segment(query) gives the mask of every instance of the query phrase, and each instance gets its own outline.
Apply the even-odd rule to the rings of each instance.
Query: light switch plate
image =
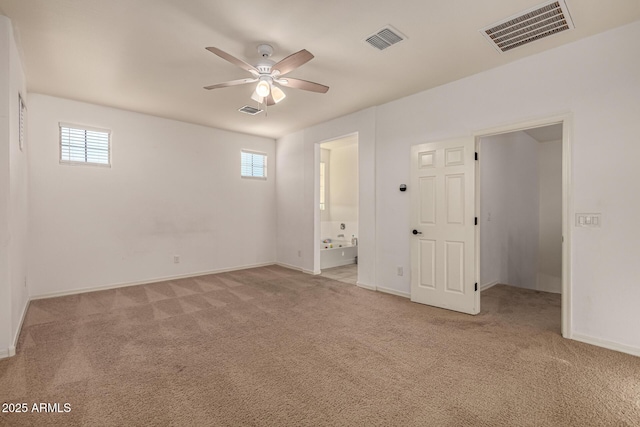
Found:
[[[601,213],[576,213],[576,227],[601,228]]]

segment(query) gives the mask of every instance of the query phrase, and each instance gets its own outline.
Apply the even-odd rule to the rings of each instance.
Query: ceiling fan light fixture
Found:
[[[264,97],[259,96],[256,92],[255,90],[252,94],[251,99],[259,103],[260,104],[262,104],[264,100]]]
[[[265,80],[261,80],[256,87],[255,92],[259,97],[266,97],[270,94],[271,90],[271,87],[269,83]]]
[[[271,93],[274,101],[276,104],[283,100],[286,96],[286,95],[279,87],[275,86],[274,85],[271,89]]]

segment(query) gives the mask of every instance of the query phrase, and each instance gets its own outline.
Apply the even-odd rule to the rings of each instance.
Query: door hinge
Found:
[[[478,283],[475,283],[475,288],[474,289],[477,293],[478,289]]]
[[[478,161],[479,155],[478,157],[478,152],[475,152],[475,160]]]
[[[478,217],[475,217],[474,224],[475,225],[479,224],[478,223]]]

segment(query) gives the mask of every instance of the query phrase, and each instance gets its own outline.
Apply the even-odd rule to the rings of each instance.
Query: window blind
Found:
[[[267,154],[243,150],[241,152],[241,177],[263,178],[267,178]]]
[[[63,124],[61,122],[60,127],[60,162],[95,164],[104,165],[110,165],[110,131]]]

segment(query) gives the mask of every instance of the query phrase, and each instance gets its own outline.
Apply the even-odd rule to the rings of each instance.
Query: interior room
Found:
[[[273,0],[257,2],[150,0],[0,0],[0,425],[640,425],[640,316],[638,194],[640,83],[640,3],[636,0],[608,2],[497,0],[482,2],[284,2]],[[322,267],[322,251],[337,250],[334,265]],[[456,305],[463,297],[473,305],[467,312]],[[442,304],[428,292],[452,299]]]
[[[553,125],[480,138],[480,154],[483,160],[480,168],[481,190],[480,194],[481,214],[480,238],[481,242],[481,286],[483,290],[498,284],[504,284],[553,293],[562,293],[562,126]]]
[[[563,213],[562,146],[562,124],[556,124],[536,128],[481,137],[478,144],[478,151],[483,160],[480,169],[480,270],[481,290],[484,291],[494,286],[512,286],[556,294],[562,294],[562,219]],[[546,295],[544,299],[554,306],[560,307],[560,295]],[[549,316],[544,310],[540,310],[539,317]],[[559,322],[555,326],[559,331],[561,326]]]

